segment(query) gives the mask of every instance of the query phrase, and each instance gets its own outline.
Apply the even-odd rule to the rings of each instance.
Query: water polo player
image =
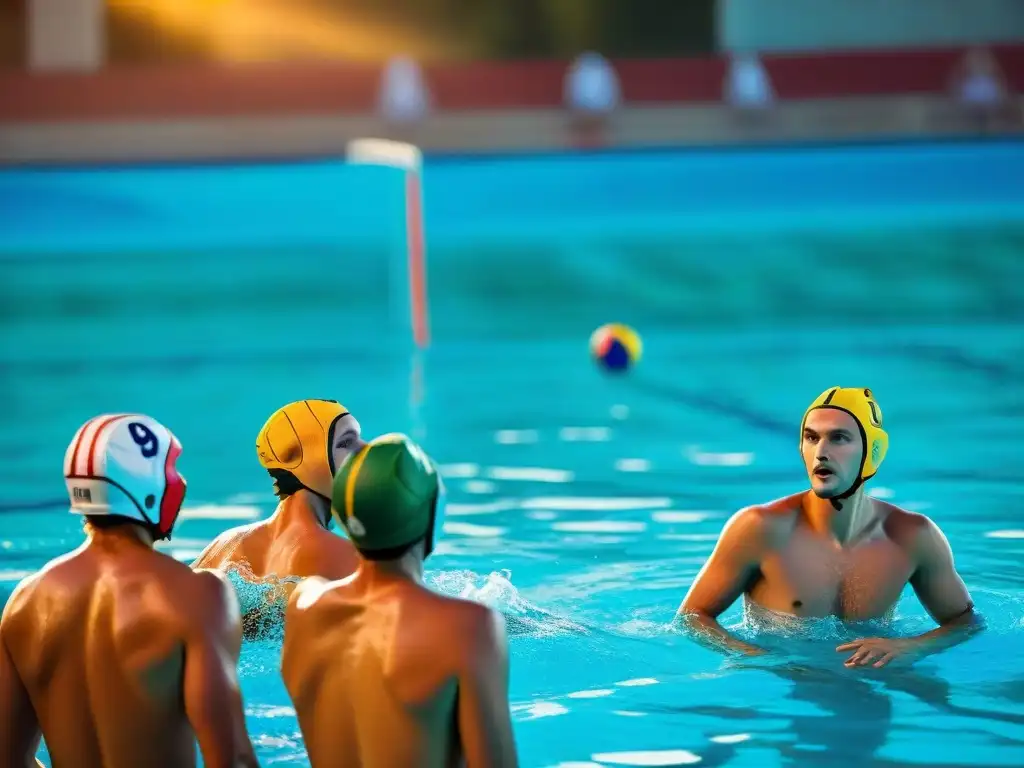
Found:
[[[332,579],[343,578],[356,570],[358,556],[351,543],[331,531],[330,493],[334,470],[352,452],[364,445],[359,424],[343,405],[331,400],[309,399],[290,403],[275,411],[259,431],[256,442],[257,458],[273,479],[275,495],[281,500],[273,514],[266,520],[228,530],[215,539],[193,563],[194,568],[217,568],[228,572],[239,593],[246,637],[252,637],[280,626],[286,592],[297,578],[317,575]]]
[[[110,415],[93,418],[78,430],[66,452],[64,470],[72,512],[85,516],[86,544],[54,560],[20,583],[5,606],[0,632],[0,765],[29,766],[43,736],[54,765],[103,768],[111,766],[195,766],[196,738],[206,766],[253,766],[257,764],[247,733],[236,674],[242,636],[237,601],[230,585],[214,572],[197,572],[152,548],[155,540],[170,538],[185,495],[185,482],[176,468],[181,445],[167,427],[144,415]]]
[[[846,666],[884,666],[895,658],[925,655],[963,641],[978,624],[968,590],[955,570],[950,546],[939,527],[927,517],[865,495],[864,484],[876,474],[886,455],[889,439],[882,425],[882,412],[869,389],[832,387],[820,395],[805,412],[800,429],[800,448],[811,489],[737,512],[725,526],[711,556],[698,575],[680,607],[680,615],[697,636],[721,648],[750,653],[761,652],[727,633],[716,620],[741,594],[749,608],[801,617],[835,616],[847,622],[888,618],[907,582],[939,627],[920,636],[903,638],[867,638],[839,645],[837,651],[850,654]]]
[[[509,662],[502,616],[483,605],[435,593],[423,585],[423,565],[438,540],[443,522],[445,491],[435,465],[416,444],[403,435],[386,435],[370,442],[341,465],[333,484],[333,512],[359,550],[363,560],[355,576],[338,582],[310,578],[296,587],[287,607],[281,671],[294,706],[312,767],[358,765],[364,768],[412,768],[454,765],[516,767],[517,760],[508,699]]]

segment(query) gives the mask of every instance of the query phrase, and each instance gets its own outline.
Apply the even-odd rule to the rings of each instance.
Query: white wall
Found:
[[[750,49],[774,51],[838,48],[907,47],[985,42],[1024,42],[1024,0],[718,0],[719,47],[724,50]]]

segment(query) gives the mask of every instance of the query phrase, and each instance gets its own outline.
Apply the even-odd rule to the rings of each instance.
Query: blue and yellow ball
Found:
[[[590,342],[591,354],[600,367],[606,370],[616,372],[626,371],[639,362],[642,355],[642,341],[636,331],[627,325],[616,323],[610,323],[600,327],[591,335]]]

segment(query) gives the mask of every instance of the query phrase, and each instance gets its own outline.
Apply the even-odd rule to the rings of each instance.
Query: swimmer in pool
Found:
[[[764,651],[733,637],[716,620],[742,594],[748,607],[799,617],[837,617],[848,622],[889,618],[907,582],[939,627],[920,636],[901,638],[864,638],[837,646],[848,667],[867,666],[882,667],[897,659],[910,660],[960,643],[981,626],[968,590],[956,571],[950,546],[939,527],[929,518],[866,495],[863,484],[874,476],[885,457],[889,439],[882,427],[882,411],[868,389],[831,387],[819,396],[806,411],[800,429],[800,450],[812,488],[787,497],[741,510],[728,521],[710,557],[694,581],[679,610],[679,617],[696,637],[724,650],[756,654]]]
[[[219,536],[193,561],[193,567],[226,570],[233,577],[265,586],[268,594],[251,597],[251,590],[241,588],[243,624],[248,638],[279,623],[287,592],[298,578],[316,575],[331,579],[343,578],[356,570],[358,556],[352,544],[329,530],[332,524],[330,508],[331,484],[334,470],[352,452],[364,445],[357,420],[337,401],[312,399],[289,403],[274,413],[259,431],[256,444],[258,460],[273,479],[275,494],[281,501],[269,519],[230,529]]]
[[[296,710],[311,767],[359,765],[363,768],[441,768],[457,765],[514,768],[518,765],[508,698],[509,659],[502,615],[478,603],[437,594],[423,585],[423,563],[432,552],[443,523],[445,489],[434,465],[421,448],[403,435],[385,435],[370,442],[341,466],[334,480],[332,512],[358,547],[362,561],[356,574],[339,582],[313,578],[298,584],[287,605],[282,656],[282,676]]]
[[[197,572],[153,548],[154,541],[170,539],[187,487],[176,466],[181,444],[165,426],[144,415],[97,416],[80,428],[66,451],[64,467],[72,512],[83,515],[87,540],[78,549],[55,559],[20,583],[4,608],[0,632],[0,766],[30,766],[42,736],[55,765],[88,768],[194,766],[196,740],[206,766],[257,766],[246,728],[236,673],[242,639],[237,602],[230,585],[214,572]]]

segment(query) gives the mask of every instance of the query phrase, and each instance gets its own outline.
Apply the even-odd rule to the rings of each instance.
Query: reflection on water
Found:
[[[1007,713],[1000,708],[973,708],[954,704],[955,688],[933,674],[898,668],[864,676],[839,669],[817,668],[778,659],[769,663],[733,664],[735,671],[763,672],[789,683],[789,690],[785,700],[775,711],[782,710],[788,723],[780,738],[772,738],[773,745],[783,765],[806,765],[811,753],[821,753],[812,764],[861,765],[890,765],[903,763],[880,754],[891,741],[896,700],[901,697],[930,710],[928,717],[933,723],[951,716],[964,719],[962,728],[984,735],[984,740],[996,746],[1011,748],[1001,764],[1013,765],[1012,753],[1022,748],[1024,714]],[[682,707],[652,706],[651,710],[722,719],[737,723],[762,721],[767,711],[765,707],[691,705]],[[963,766],[978,764],[969,759],[958,761],[946,756],[940,764]],[[987,724],[979,731],[967,724],[973,722]],[[931,745],[920,744],[917,751],[931,752]],[[928,738],[922,733],[917,739]]]

